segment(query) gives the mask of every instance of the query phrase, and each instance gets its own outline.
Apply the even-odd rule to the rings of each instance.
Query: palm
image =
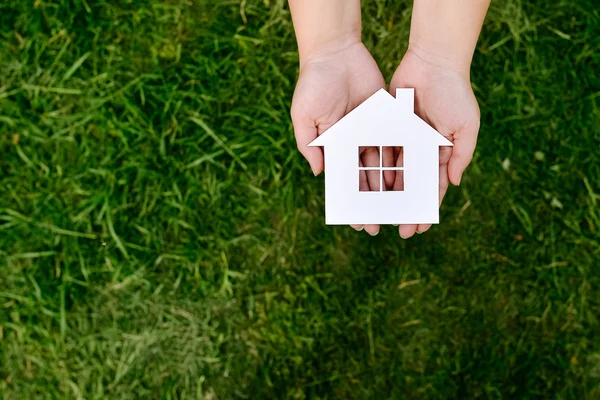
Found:
[[[385,81],[375,61],[361,42],[353,45],[335,53],[315,58],[305,63],[302,67],[292,103],[292,116],[297,144],[300,151],[309,162],[315,175],[322,173],[324,163],[322,150],[318,148],[306,147],[309,143],[332,126],[377,91],[385,87]],[[364,227],[369,233],[374,234],[379,231],[379,226],[373,225]]]
[[[464,170],[470,162],[475,148],[479,126],[479,108],[468,78],[456,72],[425,61],[414,52],[408,51],[391,81],[390,88],[394,90],[399,87],[410,87],[415,88],[415,112],[442,134],[454,142],[454,148],[442,148],[440,152],[440,205],[450,182],[458,186]],[[421,233],[429,229],[430,225],[407,225],[400,228],[401,236],[410,237],[416,232]]]

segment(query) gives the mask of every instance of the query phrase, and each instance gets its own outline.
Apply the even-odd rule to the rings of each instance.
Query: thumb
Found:
[[[448,174],[450,182],[456,186],[460,185],[463,173],[469,165],[473,157],[476,146],[480,124],[477,119],[477,122],[470,125],[466,125],[454,134],[454,145],[448,167]]]
[[[308,144],[318,137],[318,130],[314,123],[311,119],[297,113],[292,108],[292,120],[294,128],[294,132],[298,149],[309,163],[313,173],[316,176],[322,172],[324,168],[323,150],[318,147],[308,147]]]

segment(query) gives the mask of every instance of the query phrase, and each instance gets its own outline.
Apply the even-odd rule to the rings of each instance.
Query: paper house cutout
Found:
[[[324,147],[325,165],[325,191],[326,225],[396,224],[439,224],[439,146],[453,146],[453,144],[414,113],[414,89],[403,89],[396,90],[396,99],[384,89],[377,92],[307,146]],[[403,168],[388,168],[392,170],[403,171],[404,177],[404,187],[402,191],[359,191],[359,170],[367,168],[359,168],[359,147],[403,147]],[[384,167],[380,156],[379,167],[369,168],[383,174]]]

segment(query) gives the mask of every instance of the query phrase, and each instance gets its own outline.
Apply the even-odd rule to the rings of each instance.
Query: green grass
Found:
[[[347,227],[324,227],[322,177],[314,178],[295,147],[288,110],[296,79],[298,58],[289,13],[284,0],[1,0],[0,7],[0,396],[5,399],[70,398],[260,399],[281,398],[359,399],[490,399],[511,398],[600,399],[600,14],[596,1],[494,0],[475,58],[472,79],[483,112],[478,152],[460,187],[451,189],[442,209],[442,225],[405,242],[388,226],[374,239]],[[409,1],[365,1],[365,41],[389,79],[405,49],[410,17]]]

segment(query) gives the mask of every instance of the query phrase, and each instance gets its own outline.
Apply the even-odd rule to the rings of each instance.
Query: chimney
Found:
[[[396,99],[400,104],[401,110],[409,112],[414,114],[414,88],[396,88]]]

